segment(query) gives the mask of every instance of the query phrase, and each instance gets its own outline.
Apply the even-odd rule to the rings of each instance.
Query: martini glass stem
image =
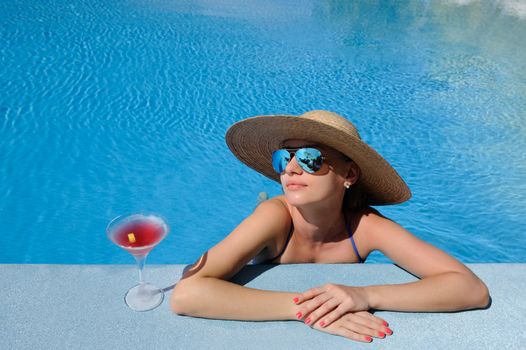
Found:
[[[133,256],[135,257],[139,272],[139,284],[142,285],[144,284],[143,271],[147,255],[142,255],[140,256]]]

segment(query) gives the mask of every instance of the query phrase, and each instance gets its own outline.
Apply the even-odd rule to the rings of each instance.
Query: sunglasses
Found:
[[[320,150],[313,148],[289,148],[287,149],[280,149],[273,152],[272,157],[272,164],[275,171],[279,174],[283,173],[287,165],[294,156],[296,157],[296,161],[301,168],[308,173],[312,174],[320,170],[323,164],[323,159],[325,159]]]

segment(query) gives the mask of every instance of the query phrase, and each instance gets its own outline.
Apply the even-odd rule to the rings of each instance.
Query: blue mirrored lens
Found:
[[[323,161],[322,154],[318,149],[312,148],[303,148],[296,151],[296,162],[300,165],[302,169],[309,173],[314,173],[322,168]]]
[[[281,149],[273,152],[272,157],[272,164],[275,171],[279,174],[280,174],[285,171],[285,169],[287,165],[291,158],[290,154],[287,150],[283,149]]]

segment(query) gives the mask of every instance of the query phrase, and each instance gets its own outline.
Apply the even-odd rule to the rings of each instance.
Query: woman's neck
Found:
[[[346,231],[345,223],[345,219],[341,205],[329,206],[312,205],[299,207],[291,207],[291,214],[297,238],[304,242],[316,245],[332,241],[344,231]]]

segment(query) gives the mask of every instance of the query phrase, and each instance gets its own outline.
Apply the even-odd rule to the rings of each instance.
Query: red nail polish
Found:
[[[294,303],[296,303],[300,300],[298,299],[300,298],[296,297],[293,299]]]
[[[310,324],[311,320],[310,318],[307,318],[305,321],[306,324]]]
[[[386,337],[385,336],[385,333],[381,332],[378,332],[378,336],[382,338]]]
[[[389,324],[385,321],[383,321],[383,325],[387,327],[388,325]]]
[[[372,338],[368,336],[366,336],[365,339],[366,341],[371,342],[372,340]]]
[[[300,312],[299,311],[296,315],[299,320],[302,316],[302,313]]]
[[[386,329],[386,333],[390,335],[394,334],[393,333],[391,329],[387,328]]]
[[[322,327],[326,326],[325,325],[325,322],[323,321],[322,321],[318,324]]]

